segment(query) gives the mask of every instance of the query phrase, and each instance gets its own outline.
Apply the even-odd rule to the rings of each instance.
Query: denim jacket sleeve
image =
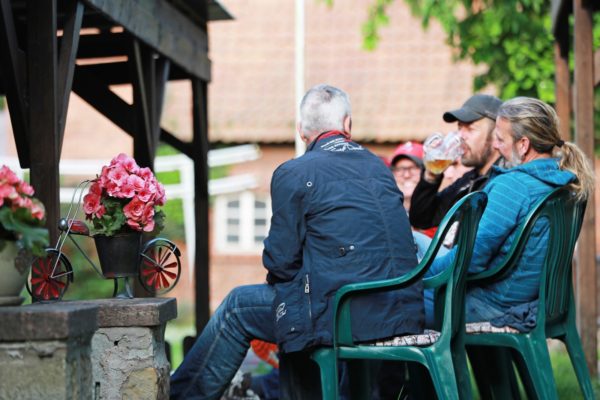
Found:
[[[267,280],[270,284],[290,281],[294,278],[302,266],[302,251],[306,230],[306,224],[304,208],[304,198],[306,194],[301,178],[289,168],[285,168],[285,164],[276,170],[272,178],[271,187],[272,208],[273,212],[269,233],[264,242],[263,259],[263,264],[268,271]]]

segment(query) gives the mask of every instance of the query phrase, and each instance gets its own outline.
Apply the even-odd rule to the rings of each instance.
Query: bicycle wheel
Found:
[[[146,291],[156,294],[164,294],[171,290],[177,283],[179,279],[181,270],[180,256],[180,252],[176,245],[167,240],[158,238],[147,243],[141,255],[141,262],[139,274],[139,279],[141,284]]]
[[[30,276],[26,283],[26,287],[32,298],[39,301],[60,300],[73,280],[73,270],[66,256],[62,253],[55,249],[46,249],[46,257],[35,257],[31,263]]]

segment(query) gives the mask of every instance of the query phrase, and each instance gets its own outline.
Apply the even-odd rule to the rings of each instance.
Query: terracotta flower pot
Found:
[[[102,271],[105,278],[116,278],[132,276],[137,276],[139,270],[140,256],[142,248],[142,236],[141,232],[131,232],[127,233],[117,234],[113,236],[97,235],[94,238]]]
[[[22,303],[24,299],[20,294],[28,277],[29,267],[28,263],[21,257],[19,257],[19,250],[15,241],[4,241],[5,245],[0,252],[0,282],[0,306],[11,305],[18,305]]]

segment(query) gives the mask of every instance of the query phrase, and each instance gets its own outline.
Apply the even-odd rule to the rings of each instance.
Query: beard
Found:
[[[511,156],[509,160],[505,158],[505,168],[513,168],[518,166],[522,164],[523,162],[523,157],[520,156],[517,151],[514,145],[511,152]]]
[[[474,167],[475,169],[479,169],[485,166],[491,156],[493,150],[492,146],[493,138],[493,132],[491,128],[487,135],[485,144],[479,154],[475,154],[469,146],[469,154],[464,154],[461,158],[461,162],[464,166],[469,167]]]
[[[485,145],[484,149],[481,153],[477,155],[472,152],[472,150],[468,156],[463,155],[461,158],[461,162],[464,166],[468,167],[481,168],[486,164],[490,157],[492,152],[491,142]]]

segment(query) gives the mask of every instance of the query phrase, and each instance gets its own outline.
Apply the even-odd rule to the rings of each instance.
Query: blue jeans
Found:
[[[250,345],[250,341],[255,338],[274,343],[274,326],[271,309],[274,297],[274,290],[271,286],[264,284],[237,287],[232,290],[213,315],[180,366],[171,377],[171,399],[219,399],[229,384],[242,363]]]

